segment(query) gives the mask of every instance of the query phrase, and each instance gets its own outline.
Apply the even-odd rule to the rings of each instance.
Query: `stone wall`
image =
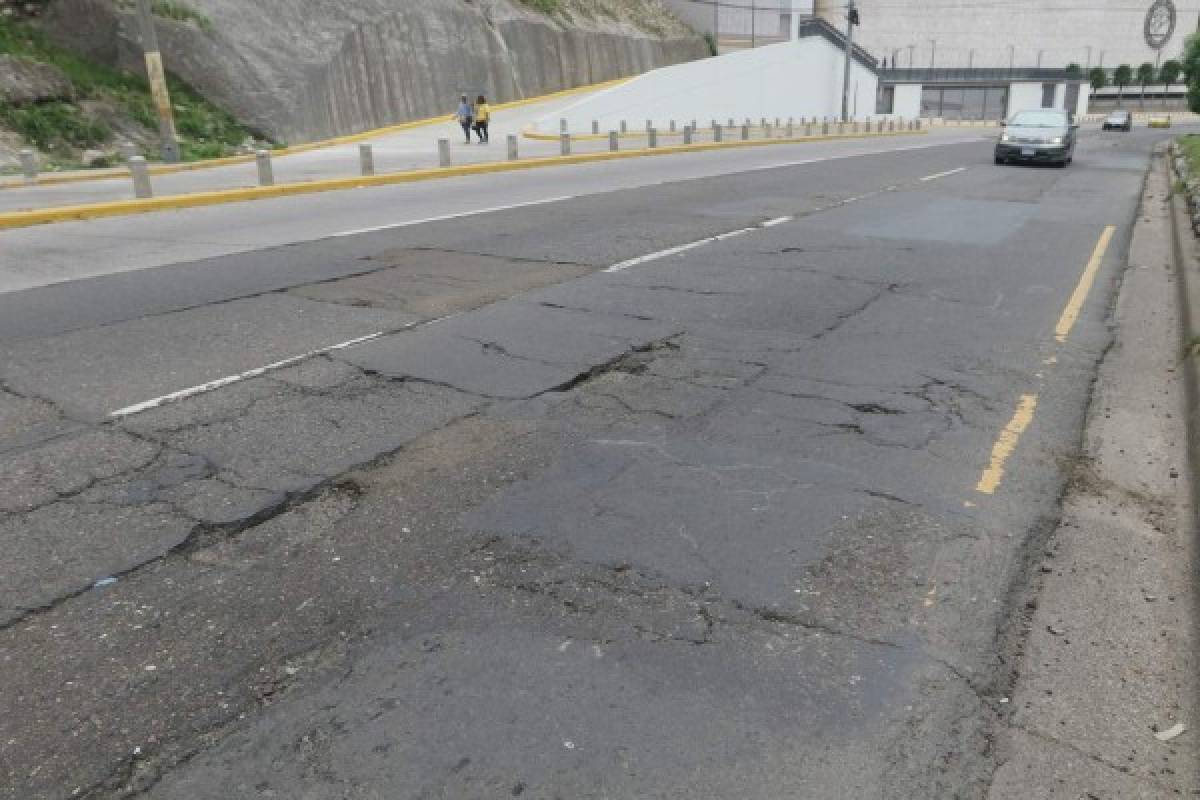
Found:
[[[193,22],[159,20],[160,40],[168,68],[249,124],[275,139],[296,143],[452,111],[461,92],[485,93],[495,103],[634,74],[662,65],[703,57],[707,51],[702,39],[665,15],[655,16],[650,30],[618,15],[540,14],[505,0],[279,0],[190,0],[189,6],[212,22],[207,31]],[[100,60],[141,68],[133,17],[107,0],[55,0],[44,18],[48,29],[57,39]],[[635,0],[630,7],[654,10],[649,0]]]

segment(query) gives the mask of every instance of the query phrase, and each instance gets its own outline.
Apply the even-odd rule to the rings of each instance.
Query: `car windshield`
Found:
[[[1114,120],[1124,120],[1126,116],[1126,112],[1115,112],[1110,114],[1108,118]]]
[[[1047,128],[1061,128],[1066,126],[1066,116],[1060,112],[1044,111],[1034,111],[1030,112],[1022,112],[1015,114],[1008,123],[1013,126]]]

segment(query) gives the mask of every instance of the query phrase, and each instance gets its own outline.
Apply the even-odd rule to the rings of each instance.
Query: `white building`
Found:
[[[862,20],[855,39],[889,67],[916,68],[972,68],[1063,67],[1074,62],[1083,67],[1154,64],[1180,56],[1186,36],[1198,30],[1200,11],[1195,3],[1179,0],[953,0],[856,0]],[[844,24],[846,0],[815,0],[815,12],[837,27]]]

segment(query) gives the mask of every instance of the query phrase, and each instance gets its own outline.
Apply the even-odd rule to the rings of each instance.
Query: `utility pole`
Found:
[[[859,14],[854,0],[849,0],[847,8],[847,22],[845,48],[845,57],[841,116],[842,121],[849,122],[849,96],[853,41],[853,30],[855,25],[859,24]]]
[[[916,44],[909,44],[907,48],[909,52],[908,66],[911,71],[914,65],[914,55]]]
[[[1014,68],[1015,52],[1015,45],[1010,44],[1008,47],[1010,55],[1009,64],[1009,68],[1010,76]]]
[[[968,54],[968,69],[973,68],[973,62],[974,48],[970,48]]]
[[[1086,46],[1087,56],[1085,69],[1085,73],[1090,70],[1091,66],[1092,50],[1092,46],[1088,45],[1090,46]]]
[[[1037,61],[1036,66],[1040,69],[1042,65],[1042,61],[1044,50],[1038,49]]]
[[[148,79],[153,99],[158,113],[163,160],[169,163],[178,162],[180,157],[171,103],[164,71],[162,57],[159,49],[150,0],[137,0],[137,10]]]
[[[931,46],[930,69],[934,69],[936,62],[936,47],[937,39],[930,39]]]

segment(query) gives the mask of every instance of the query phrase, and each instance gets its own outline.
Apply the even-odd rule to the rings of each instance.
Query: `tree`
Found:
[[[1183,71],[1182,64],[1177,60],[1171,59],[1164,62],[1160,67],[1158,80],[1162,83],[1169,89],[1180,77]]]
[[[1137,80],[1141,87],[1141,93],[1140,104],[1144,109],[1146,85],[1154,81],[1156,74],[1156,70],[1153,64],[1148,61],[1138,66],[1136,73]]]
[[[1124,87],[1130,84],[1133,79],[1133,71],[1129,64],[1121,64],[1114,70],[1113,79],[1113,83],[1118,87],[1118,104],[1120,104],[1121,95]]]
[[[1104,69],[1099,67],[1091,68],[1089,75],[1089,82],[1093,91],[1097,91],[1104,88],[1108,85],[1108,76]]]
[[[1077,63],[1072,62],[1067,65],[1065,69],[1065,75],[1068,80],[1079,80],[1083,78],[1083,68]]]
[[[1189,109],[1193,111],[1200,111],[1200,37],[1191,34],[1186,40],[1182,60],[1183,73],[1188,85],[1188,101]]]

